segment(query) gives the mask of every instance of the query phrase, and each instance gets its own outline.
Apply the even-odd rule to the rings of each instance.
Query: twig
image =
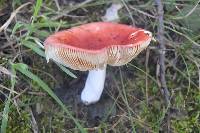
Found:
[[[128,12],[129,14],[129,16],[132,22],[132,26],[135,26],[135,22],[133,18],[130,10],[128,6],[124,0],[121,0],[124,5],[124,6]]]
[[[19,93],[15,91],[10,89],[11,88],[7,88],[7,87],[0,84],[0,88],[2,88],[6,90],[10,91],[10,93],[13,93],[18,95]]]
[[[40,92],[35,92],[31,91],[33,92],[28,91],[27,94],[40,96],[46,96],[46,93]]]
[[[130,10],[131,9],[137,12],[149,17],[152,18],[156,19],[156,16],[154,16],[148,13],[138,9],[133,6],[130,6]]]
[[[170,101],[170,96],[169,91],[167,87],[165,76],[165,52],[166,50],[164,40],[164,29],[163,14],[164,14],[162,1],[160,0],[155,0],[155,2],[158,7],[157,6],[158,12],[158,19],[159,23],[158,26],[158,36],[157,34],[158,41],[160,45],[159,46],[159,64],[158,62],[159,68],[159,79],[161,87],[161,92],[162,90],[164,97],[165,95],[166,105],[167,103],[167,106]]]
[[[53,17],[52,16],[52,20],[56,20],[59,19],[69,13],[77,9],[82,7],[84,5],[89,3],[93,1],[94,0],[87,0],[75,6],[71,9],[64,9],[63,11],[59,11],[57,16]]]
[[[20,10],[24,7],[30,4],[31,4],[31,2],[27,2],[29,3],[26,3],[17,8],[16,10],[12,12],[10,17],[9,18],[0,28],[0,32],[5,29],[9,26],[13,19]]]
[[[145,65],[146,71],[146,75],[145,73],[146,77],[145,80],[146,78],[145,82],[146,80],[146,100],[147,106],[149,104],[149,100],[148,91],[148,76],[149,70],[148,66],[149,58],[150,50],[151,49],[147,48],[146,55]]]
[[[38,125],[33,113],[32,109],[29,107],[28,109],[31,115],[32,121],[31,119],[31,124],[33,132],[34,133],[38,133],[39,132]]]
[[[165,51],[166,49],[164,39],[164,22],[163,17],[164,13],[162,0],[155,0],[155,4],[157,5],[158,17],[158,36],[157,34],[158,41],[160,45],[159,46],[159,61],[157,65],[157,68],[159,76],[158,78],[160,83],[160,87],[162,95],[165,97],[166,107],[169,108],[170,106],[170,95],[169,90],[168,90],[166,81],[165,76]],[[170,115],[169,113],[168,115],[166,111],[167,124],[167,132],[169,133],[170,131]]]
[[[13,100],[17,99],[18,98],[28,90],[30,88],[25,88],[25,89],[13,98]]]

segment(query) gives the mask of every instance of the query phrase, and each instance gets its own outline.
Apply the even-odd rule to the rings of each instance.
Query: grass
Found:
[[[60,11],[54,1],[46,0],[36,0],[36,1],[20,9],[4,31],[0,33],[0,65],[2,66],[0,72],[0,118],[1,132],[25,132],[85,132],[165,132],[169,130],[176,133],[200,132],[200,83],[200,39],[199,32],[200,28],[198,15],[200,8],[198,4],[199,0],[179,2],[181,1],[164,1],[165,11],[164,21],[165,25],[165,33],[164,37],[167,49],[166,51],[166,75],[167,83],[170,93],[170,104],[166,105],[160,90],[157,73],[157,67],[158,51],[156,42],[152,42],[149,48],[150,53],[145,55],[146,51],[144,51],[135,59],[128,64],[119,68],[115,67],[108,67],[105,92],[113,101],[104,117],[97,120],[90,117],[90,107],[86,107],[79,103],[73,100],[76,91],[81,91],[74,86],[80,82],[84,83],[83,77],[86,76],[80,72],[73,71],[52,61],[47,64],[42,44],[47,36],[57,31],[85,23],[96,21],[100,21],[106,10],[113,1],[98,0],[86,1],[82,3],[72,3],[73,7],[68,4],[60,4]],[[125,6],[119,11],[120,23],[133,24],[151,31],[156,38],[157,33],[156,8],[153,0],[148,1],[130,0],[124,0],[120,2]],[[1,5],[8,5],[10,8],[5,7],[0,15],[2,19],[0,22],[2,26],[9,17],[11,13],[9,9],[16,10],[20,6],[26,3],[22,0],[8,2],[0,1]],[[55,93],[57,84],[64,84],[65,88],[68,93],[67,101],[62,101]],[[91,107],[97,108],[98,104]],[[6,73],[7,71],[13,74]]]
[[[13,76],[12,75],[10,80],[11,82],[11,89],[8,97],[7,98],[7,102],[6,100],[4,110],[2,115],[3,117],[2,116],[1,131],[2,133],[6,132],[6,129],[8,120],[8,116],[10,109],[10,105],[11,101],[12,91],[13,91],[15,86],[16,80],[15,81],[16,72],[13,68],[12,70]]]
[[[69,117],[73,120],[76,125],[80,130],[80,131],[84,133],[86,131],[83,128],[78,122],[71,114],[62,102],[54,93],[48,86],[47,84],[42,81],[39,77],[35,75],[31,72],[28,70],[28,66],[24,64],[20,63],[16,64],[12,64],[13,69],[14,69],[20,72],[35,82],[45,91],[59,104]]]

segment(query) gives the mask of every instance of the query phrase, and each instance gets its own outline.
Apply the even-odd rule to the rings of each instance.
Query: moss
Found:
[[[17,111],[15,107],[16,106],[12,106],[10,111],[9,116],[7,131],[9,133],[14,133],[12,132],[19,133],[30,133],[32,128],[31,125],[31,119],[30,112],[29,112],[25,110],[20,110],[20,115]]]

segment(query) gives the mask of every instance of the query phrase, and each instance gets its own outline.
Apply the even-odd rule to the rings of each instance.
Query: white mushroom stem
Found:
[[[100,98],[103,91],[104,85],[106,74],[106,67],[103,69],[93,70],[89,71],[89,73],[86,81],[85,86],[81,94],[81,99],[84,104],[88,105],[96,102],[99,101]]]

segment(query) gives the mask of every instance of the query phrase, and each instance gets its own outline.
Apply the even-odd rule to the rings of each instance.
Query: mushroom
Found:
[[[58,32],[50,36],[46,39],[44,43],[45,51],[47,62],[51,59],[65,66],[75,70],[85,71],[90,70],[86,81],[85,86],[81,94],[81,99],[84,104],[88,105],[96,102],[100,99],[104,86],[105,79],[106,75],[106,69],[107,65],[116,66],[120,66],[128,63],[135,57],[144,49],[148,46],[152,38],[151,32],[138,28],[132,27],[127,25],[108,22],[94,22],[92,23],[84,24],[80,26],[74,27],[70,29]]]

